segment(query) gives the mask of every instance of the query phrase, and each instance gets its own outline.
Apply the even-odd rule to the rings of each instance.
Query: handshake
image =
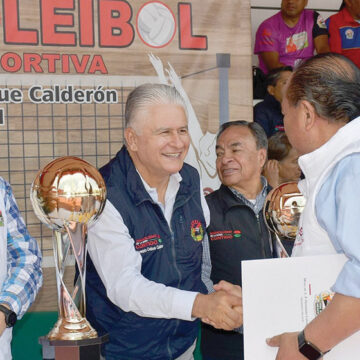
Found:
[[[207,295],[198,294],[194,302],[191,316],[200,318],[203,322],[213,326],[215,328],[227,330],[232,330],[241,326],[243,322],[242,305],[242,292],[241,287],[222,280],[218,284],[214,285],[215,292]]]

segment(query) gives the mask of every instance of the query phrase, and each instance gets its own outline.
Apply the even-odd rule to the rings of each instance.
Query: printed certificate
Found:
[[[269,347],[265,342],[266,338],[285,332],[300,331],[331,301],[333,294],[330,289],[348,258],[341,254],[330,255],[276,259],[242,261],[243,303],[245,360],[259,359],[264,360],[274,360],[278,349]],[[323,358],[327,360],[352,359],[360,359],[360,331],[335,347]]]

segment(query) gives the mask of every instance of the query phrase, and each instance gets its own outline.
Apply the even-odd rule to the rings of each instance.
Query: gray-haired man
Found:
[[[264,165],[267,157],[267,137],[264,130],[258,123],[242,121],[226,122],[221,126],[217,136],[216,149],[216,164],[217,172],[222,183],[221,187],[206,197],[210,210],[211,220],[207,230],[209,238],[212,268],[211,279],[214,283],[225,280],[238,286],[242,286],[242,277],[241,261],[254,259],[269,258],[273,257],[273,248],[272,239],[264,221],[262,210],[265,199],[270,189],[265,178],[261,174]],[[243,359],[244,355],[243,340],[243,334],[233,331],[223,331],[203,324],[202,329],[201,348],[204,360],[224,360]]]
[[[125,112],[125,136],[126,144],[112,160],[100,170],[106,182],[108,193],[108,200],[101,218],[89,231],[89,260],[87,276],[87,317],[100,334],[106,332],[110,333],[110,341],[105,346],[105,359],[192,359],[199,326],[193,318],[200,318],[224,329],[231,329],[241,324],[241,298],[222,291],[208,295],[201,275],[207,264],[202,262],[206,226],[209,221],[209,212],[202,193],[199,176],[196,170],[183,162],[190,144],[186,112],[182,98],[174,88],[166,85],[145,84],[132,91],[127,100]],[[239,288],[233,287],[234,292],[240,292]]]

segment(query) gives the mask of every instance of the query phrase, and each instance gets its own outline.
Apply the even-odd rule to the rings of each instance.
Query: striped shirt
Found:
[[[7,222],[7,276],[1,288],[0,297],[0,303],[8,305],[17,315],[20,319],[33,302],[42,284],[41,253],[36,240],[29,235],[26,226],[18,208],[10,184],[0,177],[0,199],[4,202],[4,206],[6,214],[1,215],[6,216]]]

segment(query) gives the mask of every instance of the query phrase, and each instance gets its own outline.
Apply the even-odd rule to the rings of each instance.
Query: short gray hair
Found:
[[[230,121],[225,123],[220,126],[217,136],[217,140],[218,140],[221,134],[228,128],[232,126],[238,126],[248,128],[252,134],[255,140],[257,150],[262,149],[268,149],[268,140],[265,132],[261,125],[255,122],[250,122],[243,120],[237,120],[235,121]]]
[[[289,82],[286,95],[287,99],[291,106],[297,106],[301,100],[305,100],[311,103],[318,115],[332,122],[348,122],[354,119],[360,115],[360,69],[347,58],[342,55],[333,53],[327,53],[318,55],[308,59],[300,64],[295,70]]]
[[[187,117],[187,112],[185,103],[183,98],[177,90],[172,86],[161,84],[148,83],[139,86],[132,90],[128,96],[126,103],[125,110],[125,128],[133,127],[137,112],[143,110],[152,105],[169,104],[179,105],[183,107]]]

